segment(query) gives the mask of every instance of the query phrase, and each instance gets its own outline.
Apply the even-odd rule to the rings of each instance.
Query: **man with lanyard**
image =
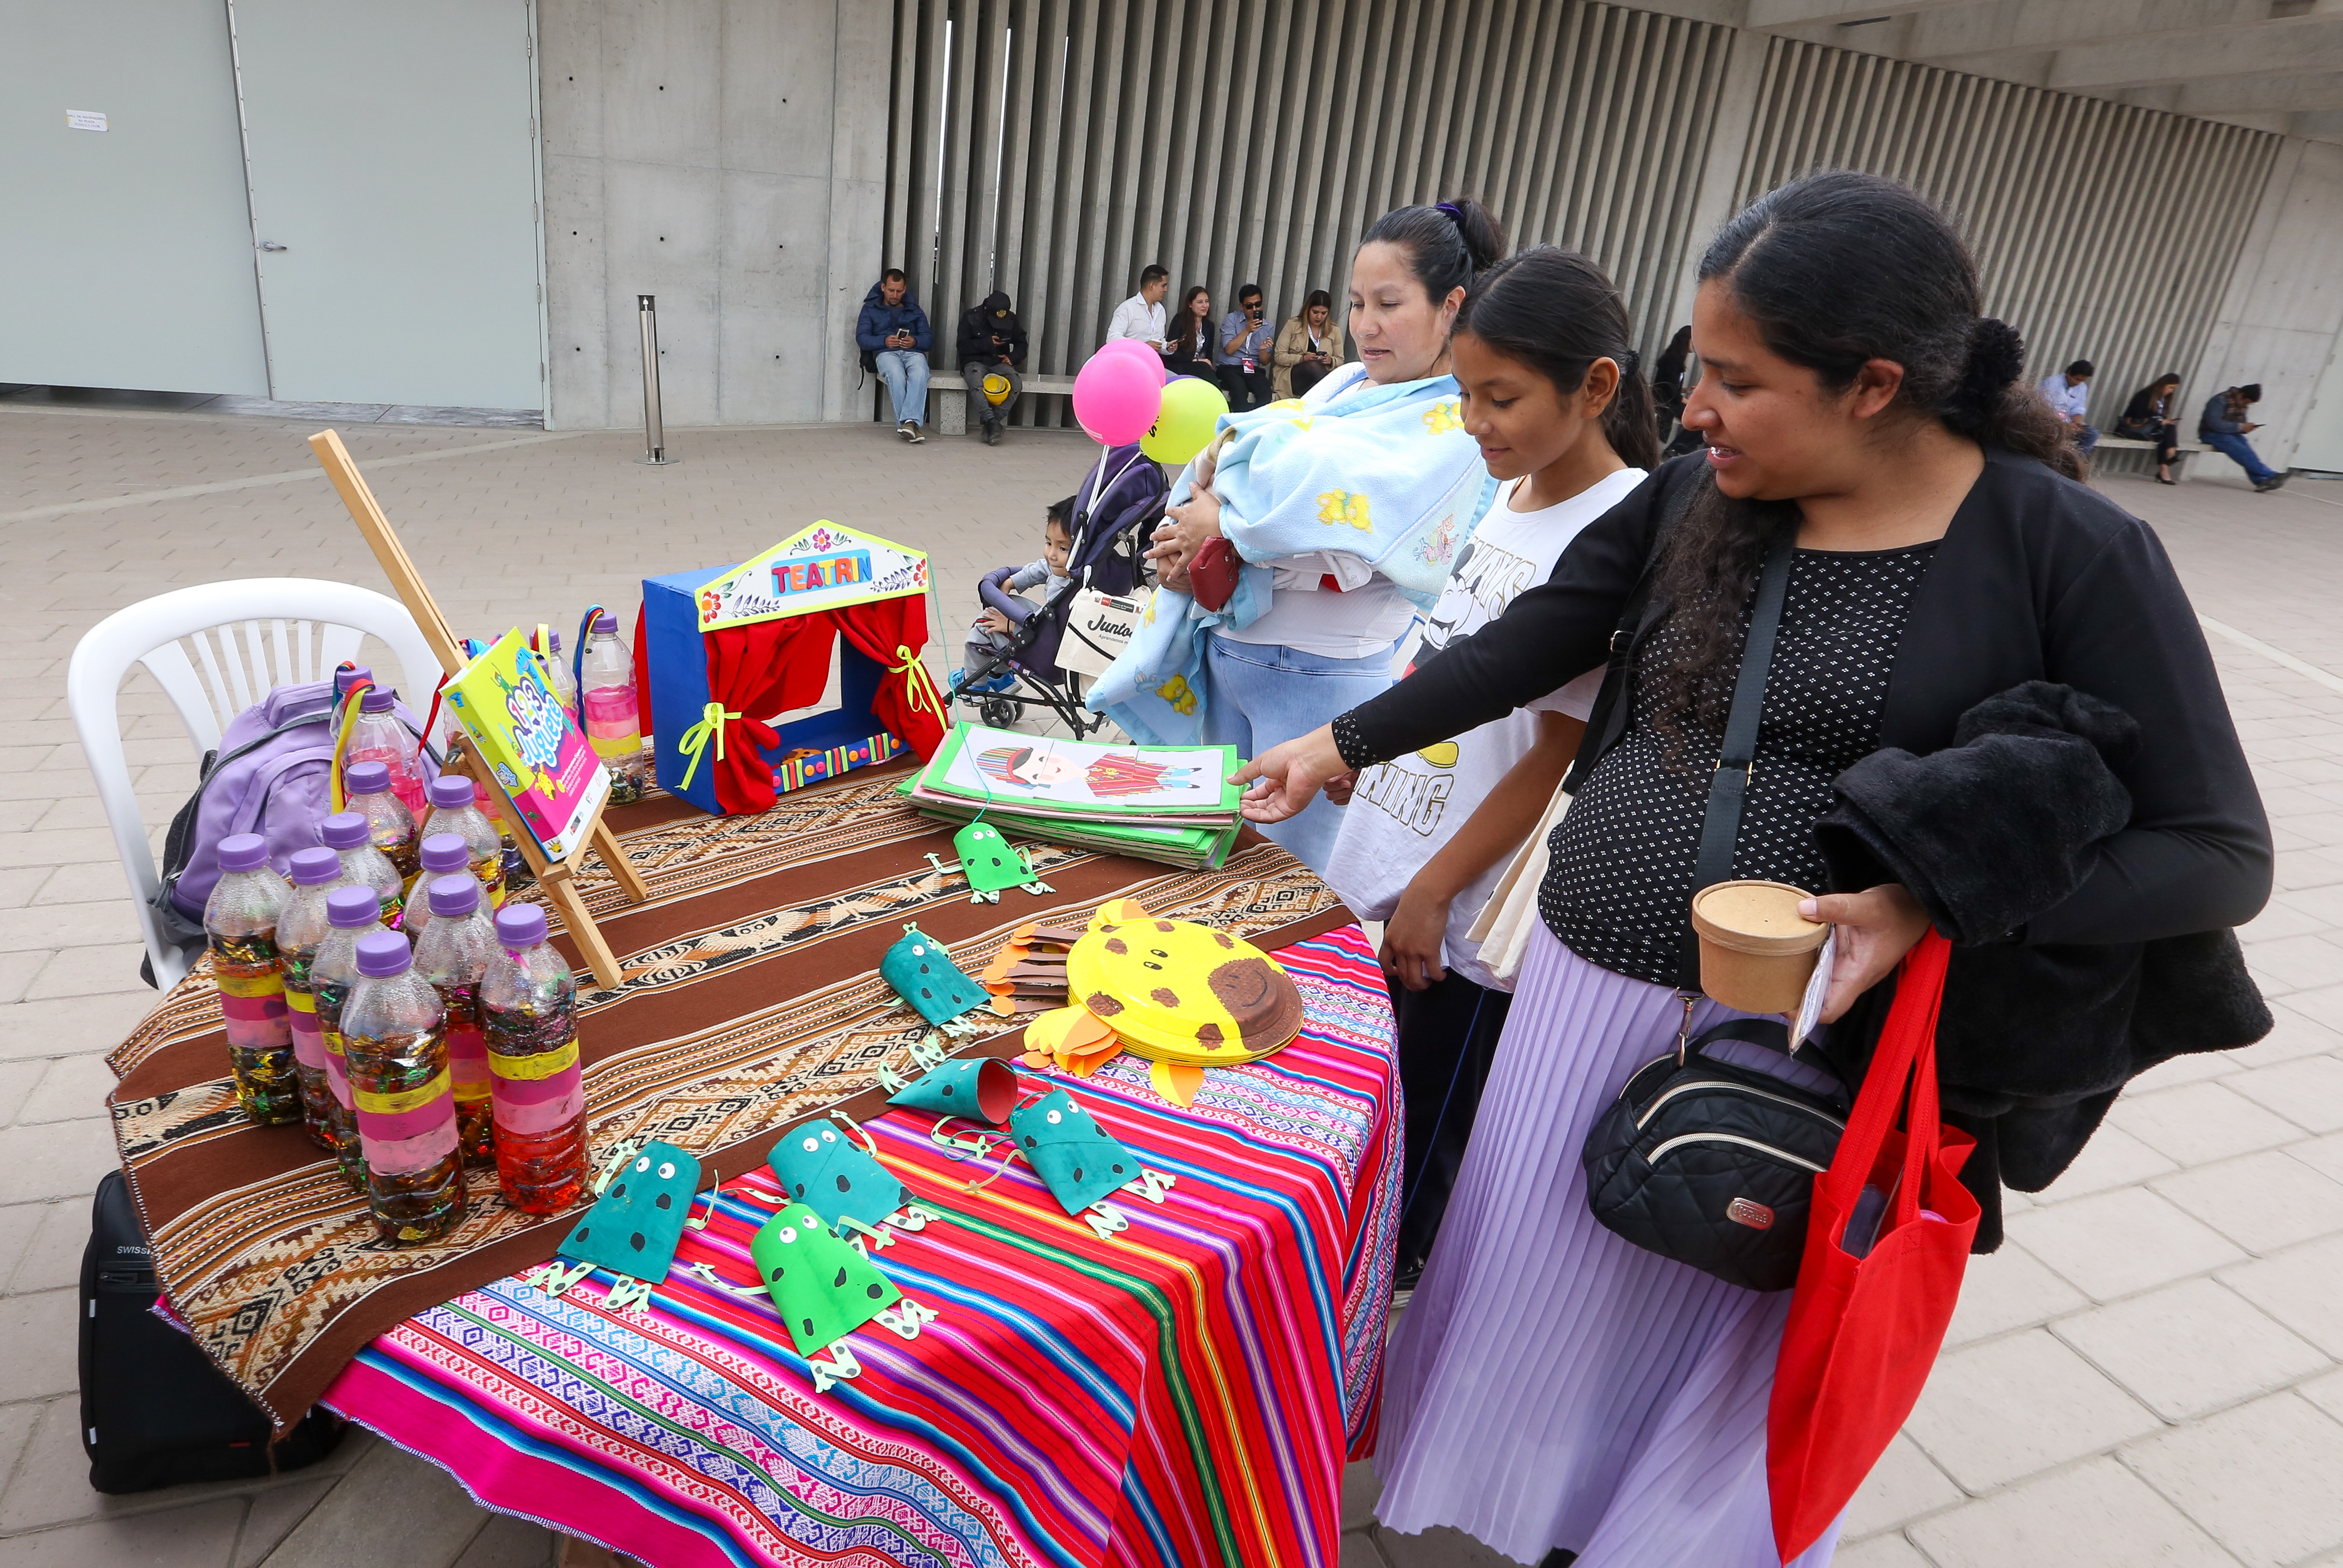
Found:
[[[1226,395],[1231,411],[1241,413],[1264,405],[1271,397],[1270,379],[1264,368],[1274,331],[1266,324],[1262,293],[1258,285],[1248,283],[1238,291],[1238,307],[1222,319],[1214,357],[1215,373]]]

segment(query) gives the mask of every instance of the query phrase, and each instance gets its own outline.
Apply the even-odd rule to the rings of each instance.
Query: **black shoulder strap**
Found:
[[[1693,881],[1694,892],[1730,878],[1734,852],[1747,793],[1768,671],[1778,633],[1794,548],[1794,537],[1786,532],[1770,548],[1762,568],[1716,769],[1712,777]],[[1688,920],[1684,934],[1680,983],[1686,991],[1698,992],[1698,944]]]

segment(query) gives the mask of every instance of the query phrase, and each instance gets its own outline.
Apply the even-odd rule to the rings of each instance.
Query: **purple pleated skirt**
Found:
[[[1632,1245],[1602,1227],[1588,1211],[1581,1149],[1590,1129],[1635,1070],[1673,1048],[1684,1009],[1674,990],[1622,976],[1579,959],[1541,926],[1531,934],[1514,1000],[1434,1251],[1387,1353],[1377,1472],[1384,1486],[1376,1512],[1384,1528],[1406,1533],[1450,1525],[1527,1564],[1556,1546],[1578,1553],[1578,1568],[1776,1568],[1765,1467],[1766,1409],[1789,1293],[1754,1293]],[[1792,1565],[1824,1568],[1836,1545],[1835,1528]],[[1694,1030],[1736,1015],[1704,999],[1694,1009]]]

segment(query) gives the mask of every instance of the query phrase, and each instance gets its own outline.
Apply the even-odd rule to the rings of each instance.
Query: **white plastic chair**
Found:
[[[133,789],[119,726],[118,690],[132,664],[143,665],[169,696],[198,759],[216,748],[225,726],[276,686],[323,680],[370,635],[390,647],[410,687],[437,686],[439,665],[406,607],[386,595],[338,582],[282,578],[229,581],[180,589],[123,608],[91,628],[76,645],[66,679],[69,708],[126,875],[156,985],[166,990],[186,974],[194,955],[166,940],[151,905],[161,879]]]

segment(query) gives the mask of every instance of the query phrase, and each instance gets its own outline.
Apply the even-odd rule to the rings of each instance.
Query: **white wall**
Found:
[[[2197,375],[2187,382],[2194,406],[2220,387],[2259,381],[2265,392],[2254,418],[2265,427],[2251,437],[2264,462],[2283,470],[2288,464],[2343,325],[2343,146],[2288,138],[2268,183]],[[2185,434],[2193,434],[2194,407],[2184,421]]]
[[[539,0],[539,34],[550,360],[548,427],[624,427],[640,421],[638,294],[658,299],[664,417],[675,426],[785,423],[856,417],[850,323],[876,272],[881,241],[891,16],[866,0]]]

